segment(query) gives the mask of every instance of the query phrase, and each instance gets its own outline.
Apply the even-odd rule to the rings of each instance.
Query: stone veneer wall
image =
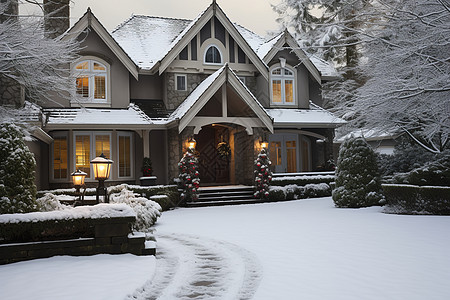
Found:
[[[245,84],[247,87],[256,98],[257,92],[257,81],[256,77],[246,77],[245,80],[246,81]]]
[[[258,128],[254,128],[254,134],[249,136],[245,130],[240,131],[235,134],[235,165],[236,163],[235,172],[236,184],[253,185],[253,177],[254,161],[258,155],[259,147],[259,141],[263,134],[263,129]]]
[[[179,91],[175,90],[175,74],[179,74],[184,75],[183,73],[166,73],[165,79],[166,83],[165,85],[167,93],[166,95],[167,99],[166,106],[169,111],[175,110],[186,98],[204,79],[209,76],[205,74],[187,74],[187,90],[185,91]]]
[[[178,128],[172,128],[168,130],[168,164],[169,162],[168,169],[168,183],[173,182],[173,179],[178,177],[179,173],[178,168],[178,164],[187,149],[186,146],[187,146],[186,142],[191,135],[192,137],[194,128],[192,127],[186,127],[179,135]]]

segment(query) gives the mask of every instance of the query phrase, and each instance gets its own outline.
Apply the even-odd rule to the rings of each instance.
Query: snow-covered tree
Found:
[[[79,48],[79,41],[63,35],[55,38],[46,37],[44,33],[43,16],[16,16],[17,9],[10,9],[17,5],[18,0],[1,0],[0,5],[0,78],[6,78],[16,83],[24,89],[26,99],[31,102],[46,101],[53,101],[55,96],[66,98],[72,97],[74,93],[74,82],[70,75],[70,63],[76,59]],[[0,95],[0,117],[5,117],[7,111],[3,105],[12,105],[19,108],[23,103],[21,99],[15,99],[11,102],[6,102]],[[41,5],[36,1],[26,1]]]
[[[269,199],[269,193],[272,177],[272,173],[270,169],[271,161],[270,161],[265,148],[262,148],[257,158],[254,163],[254,176],[255,174],[254,196],[255,198],[264,199]]]
[[[199,173],[198,161],[194,154],[194,149],[189,147],[187,151],[181,160],[178,164],[179,170],[179,178],[181,186],[183,190],[181,197],[181,201],[194,201],[198,199],[198,190],[200,182]]]
[[[0,128],[0,214],[11,213],[23,213],[32,211],[36,209],[36,187],[34,182],[35,176],[35,171],[36,163],[33,155],[25,144],[24,139],[24,135],[19,127],[10,123],[4,123]]]
[[[336,186],[332,193],[332,199],[337,207],[357,208],[383,204],[384,198],[381,191],[381,180],[378,169],[377,156],[369,144],[361,137],[352,137],[343,142],[340,148],[337,164],[336,175]]]

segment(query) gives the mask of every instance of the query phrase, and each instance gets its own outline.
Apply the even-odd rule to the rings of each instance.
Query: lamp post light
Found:
[[[78,201],[81,203],[79,204],[83,204],[84,200],[84,195],[86,190],[85,183],[85,178],[87,175],[88,174],[84,172],[79,170],[74,171],[76,172],[71,173],[73,184],[76,190],[76,194],[79,196]],[[84,189],[83,193],[80,192],[81,188],[85,188]],[[77,201],[75,201],[75,206],[77,203]]]
[[[188,141],[188,147],[192,149],[195,149],[196,145],[196,140],[192,137],[190,137]]]
[[[263,140],[260,142],[261,148],[267,149],[268,148],[268,144],[270,144],[265,140]]]
[[[104,181],[108,179],[110,175],[111,165],[114,162],[111,160],[106,158],[103,153],[101,155],[95,158],[90,162],[93,166],[94,174],[95,179],[99,181],[99,184],[96,191],[96,202],[99,203],[99,197],[101,193],[104,197],[105,203],[109,203],[109,198],[107,194],[107,191],[104,184]]]

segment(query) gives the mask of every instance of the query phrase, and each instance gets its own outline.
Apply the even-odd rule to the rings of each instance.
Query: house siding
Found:
[[[131,75],[129,80],[130,94],[130,99],[140,99],[144,100],[148,99],[157,100],[163,100],[163,76],[153,75],[139,75],[139,80],[137,80],[133,77]]]

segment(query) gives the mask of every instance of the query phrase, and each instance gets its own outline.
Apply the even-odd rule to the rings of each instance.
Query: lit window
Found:
[[[175,77],[175,89],[178,91],[186,91],[187,89],[187,76],[185,75],[176,74]]]
[[[222,59],[221,54],[219,50],[216,46],[211,46],[206,50],[205,55],[205,63],[220,64],[222,63]]]
[[[119,154],[118,152],[119,160],[118,164],[119,170],[119,178],[126,177],[132,177],[132,135],[131,133],[121,132],[118,135]]]
[[[75,167],[76,170],[80,170],[87,173],[86,179],[91,177],[91,166],[90,161],[96,157],[100,156],[103,153],[106,158],[111,159],[111,134],[107,132],[74,132],[74,139]]]
[[[107,102],[107,89],[108,67],[104,64],[94,60],[85,60],[76,64],[74,69],[76,80],[76,93],[81,97],[87,102]]]
[[[67,143],[67,136],[55,136],[53,143],[53,179],[67,179],[68,158]]]
[[[294,72],[286,68],[279,67],[271,71],[271,86],[272,104],[295,104],[295,79]]]

